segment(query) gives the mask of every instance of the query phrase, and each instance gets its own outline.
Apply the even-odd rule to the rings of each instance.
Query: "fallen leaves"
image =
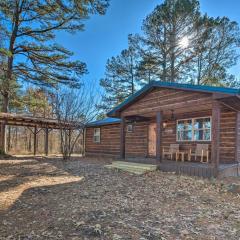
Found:
[[[18,160],[17,164],[5,162],[4,167],[0,168],[0,202],[4,204],[4,210],[1,214],[0,223],[0,239],[20,239],[24,240],[37,239],[56,239],[87,240],[91,239],[116,240],[128,240],[195,239],[202,239],[206,240],[219,239],[235,240],[240,238],[240,203],[239,196],[236,192],[237,187],[233,184],[210,180],[205,180],[183,176],[178,176],[172,173],[163,173],[158,171],[139,176],[104,168],[104,161],[92,159],[83,159],[67,162],[63,162],[58,159],[47,159],[38,162],[34,161],[28,162]]]

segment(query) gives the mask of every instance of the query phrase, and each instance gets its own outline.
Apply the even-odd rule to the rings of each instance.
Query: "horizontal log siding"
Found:
[[[236,113],[232,111],[230,111],[225,108],[222,109],[220,124],[220,163],[231,163],[235,162],[235,158],[236,150],[235,148],[236,144]],[[211,142],[177,142],[176,139],[176,121],[167,121],[167,125],[165,129],[163,131],[163,146],[165,149],[169,148],[170,144],[174,144],[176,143],[180,144],[180,149],[182,150],[189,151],[190,148],[195,149],[197,143],[204,143],[209,144],[209,149],[211,152]],[[202,117],[209,116],[211,116],[207,114],[203,115],[202,116]],[[239,124],[239,135],[240,133],[240,122]],[[240,140],[238,140],[238,144],[240,144]],[[199,118],[202,115],[198,115]],[[190,118],[193,116],[189,116]],[[186,117],[187,119],[187,114]]]
[[[240,112],[238,112],[237,115],[236,130],[236,141],[237,145],[236,148],[237,146],[236,151],[236,161],[240,163]]]
[[[163,118],[167,116],[169,120],[170,109],[174,109],[175,117],[180,118],[204,117],[211,116],[212,95],[207,93],[199,93],[181,90],[165,89],[155,89],[131,105],[122,112],[122,116],[137,115],[141,113],[147,116],[149,115],[154,116],[156,110],[163,109],[167,109],[163,111]],[[240,121],[237,126],[236,119],[237,113],[230,110],[223,106],[221,110],[220,129],[220,163],[232,163],[238,160],[240,161],[240,149],[236,150],[236,144],[240,145]],[[109,154],[119,156],[120,152],[120,124],[112,124],[114,125],[101,126],[101,143],[93,143],[93,128],[88,128],[86,134],[86,153]],[[131,133],[126,132],[126,157],[130,156],[137,157],[146,157],[148,154],[148,130],[149,122],[138,122],[134,124],[134,131]],[[173,143],[179,143],[182,150],[188,151],[190,148],[195,149],[197,142],[176,142],[176,121],[167,120],[167,127],[163,130],[162,143],[164,148],[168,148]],[[201,143],[207,143],[211,149],[211,142],[198,142]],[[238,139],[236,133],[237,127],[239,136]],[[182,112],[177,113],[181,107]],[[189,105],[185,105],[187,101]],[[155,117],[153,117],[153,121],[155,121]]]
[[[102,126],[100,127],[101,131],[101,139],[100,143],[94,143],[93,140],[94,127],[88,128],[86,130],[86,145],[85,150],[86,154],[107,154],[117,156],[119,156],[120,152],[120,124],[113,124],[111,125]]]
[[[225,108],[224,107],[221,111],[220,131],[220,163],[231,163],[235,162],[236,154],[236,112],[230,111],[229,111]]]
[[[133,124],[133,132],[126,132],[126,144],[125,149],[126,153],[126,157],[146,157],[148,153],[148,122],[138,122]]]
[[[187,91],[171,89],[156,89],[151,92],[134,103],[124,110],[123,109],[122,115],[126,116],[133,115],[150,113],[154,113],[160,110],[167,110],[176,109],[177,112],[180,109],[186,111],[187,108],[192,107],[196,110],[196,103],[200,108],[200,105],[204,106],[205,108],[212,103],[212,95],[208,93],[199,93]]]
[[[209,149],[211,152],[211,142],[208,141],[204,142],[203,141],[199,142],[190,142],[192,141],[187,142],[183,141],[184,142],[178,142],[176,139],[176,121],[167,121],[167,124],[163,131],[163,137],[162,141],[163,145],[163,148],[168,149],[169,149],[170,144],[179,144],[180,146],[180,150],[185,150],[183,151],[189,152],[190,149],[194,150],[196,148],[196,144],[199,143],[209,144]],[[210,115],[201,115],[198,117],[205,117],[210,116]],[[199,161],[201,159],[198,159],[198,163]],[[193,157],[192,160],[193,161],[194,161]],[[186,159],[186,156],[185,157]]]

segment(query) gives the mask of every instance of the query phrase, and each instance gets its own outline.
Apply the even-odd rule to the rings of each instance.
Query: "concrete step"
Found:
[[[106,165],[105,167],[112,169],[118,169],[132,173],[137,174],[143,174],[150,171],[154,171],[158,168],[157,167],[156,165],[146,164],[133,163],[129,162],[118,161],[114,161],[111,165]]]
[[[150,164],[136,163],[132,162],[118,161],[114,161],[113,160],[112,165],[116,166],[120,166],[129,167],[133,168],[146,170],[153,171],[157,169],[157,165]]]
[[[120,166],[107,165],[104,167],[111,169],[117,169],[119,170],[128,172],[140,175],[146,173],[144,172],[148,172],[146,170],[142,170],[138,169],[128,168]]]

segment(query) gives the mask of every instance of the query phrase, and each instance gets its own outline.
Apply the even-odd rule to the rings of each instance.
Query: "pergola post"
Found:
[[[156,118],[156,158],[158,162],[161,162],[162,160],[162,130],[163,120],[163,116],[162,116],[163,114],[160,110],[158,113],[157,111]]]
[[[49,134],[49,129],[47,128],[45,128],[45,155],[48,156],[48,134],[49,136],[48,132]]]
[[[4,120],[2,123],[1,121],[1,127],[0,125],[1,129],[0,130],[1,130],[0,133],[0,150],[5,153],[6,151],[6,124]]]
[[[125,159],[125,128],[126,122],[124,117],[121,118],[120,132],[121,130],[120,135],[120,157],[121,159]]]
[[[71,149],[71,129],[68,130],[69,134],[68,133],[69,137],[68,142],[69,153],[70,155]]]
[[[36,155],[37,149],[37,126],[35,126],[34,129],[34,134],[33,132],[34,136],[34,157]]]
[[[218,175],[219,169],[219,161],[220,153],[219,155],[220,141],[220,124],[221,110],[221,106],[219,102],[218,101],[214,101],[212,107],[212,140],[211,157],[211,161],[214,167],[214,171],[216,176]]]

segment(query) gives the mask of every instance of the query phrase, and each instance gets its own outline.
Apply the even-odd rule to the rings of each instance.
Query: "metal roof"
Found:
[[[122,121],[118,118],[106,118],[104,119],[91,122],[88,124],[87,123],[87,127],[90,127],[99,126],[111,124],[119,123]]]
[[[221,87],[202,85],[196,85],[188,84],[176,83],[166,82],[156,81],[152,81],[152,82],[148,84],[131,96],[127,98],[127,99],[117,106],[106,115],[109,116],[114,116],[114,115],[117,111],[121,109],[135,100],[143,94],[153,89],[154,88],[165,88],[180,89],[190,91],[202,92],[211,93],[220,93],[234,96],[235,95],[240,95],[240,89],[232,88]]]

